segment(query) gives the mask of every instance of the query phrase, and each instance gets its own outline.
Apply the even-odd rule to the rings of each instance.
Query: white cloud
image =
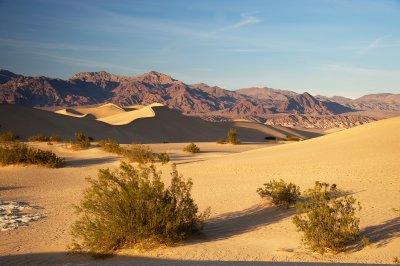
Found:
[[[226,27],[224,27],[218,30],[219,31],[233,30],[247,25],[256,24],[262,21],[261,20],[261,19],[253,15],[243,14],[241,14],[241,18],[242,18],[240,21]]]
[[[366,54],[371,50],[375,49],[375,48],[379,47],[383,40],[383,37],[380,37],[375,39],[366,46],[362,48],[357,51],[358,54],[362,54],[362,55]]]

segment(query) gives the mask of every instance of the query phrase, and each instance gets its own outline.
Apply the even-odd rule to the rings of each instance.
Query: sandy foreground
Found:
[[[86,184],[85,177],[96,175],[98,168],[118,168],[120,158],[95,148],[89,150],[74,152],[66,150],[59,145],[31,144],[50,149],[67,159],[67,166],[59,169],[49,169],[31,166],[12,166],[0,168],[0,199],[25,201],[41,207],[45,218],[12,231],[0,232],[0,265],[40,264],[75,265],[99,264],[104,265],[300,265],[313,262],[317,265],[324,263],[364,263],[373,264],[392,263],[394,256],[400,256],[400,217],[391,209],[400,207],[400,118],[392,118],[296,143],[278,145],[272,144],[244,144],[236,146],[211,143],[197,143],[204,152],[197,155],[188,155],[181,152],[184,143],[151,144],[154,151],[166,151],[171,153],[180,173],[194,181],[193,195],[201,210],[211,206],[212,215],[202,235],[193,237],[177,247],[163,247],[147,252],[124,250],[117,256],[104,260],[94,260],[84,255],[67,255],[64,250],[70,239],[68,231],[75,218],[70,204],[78,203]],[[368,247],[355,246],[352,250],[337,255],[327,254],[323,256],[308,251],[301,244],[301,234],[297,232],[291,221],[293,210],[286,210],[270,206],[269,201],[262,201],[254,191],[267,181],[280,178],[296,183],[303,190],[311,187],[316,180],[334,183],[354,196],[361,202],[363,209],[359,212],[362,234],[370,239],[372,245]],[[162,166],[166,181],[170,166]]]

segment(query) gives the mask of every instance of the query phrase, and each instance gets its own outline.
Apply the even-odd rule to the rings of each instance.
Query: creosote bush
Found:
[[[159,153],[158,152],[157,157],[162,164],[165,164],[169,162],[170,161],[170,157],[168,153],[164,152],[163,153]]]
[[[287,137],[283,140],[288,141],[299,141],[302,140],[298,137],[294,136],[285,136]]]
[[[141,144],[131,144],[126,147],[122,147],[116,140],[109,139],[107,140],[102,140],[98,142],[98,146],[104,149],[105,151],[123,156],[130,162],[147,163],[153,163],[155,160],[155,156],[160,158],[158,154],[154,154],[150,146],[145,145]],[[169,159],[168,153],[160,156],[163,157],[164,161],[168,159],[168,163]]]
[[[145,163],[153,163],[155,160],[154,155],[150,146],[141,144],[130,144],[128,147],[123,149],[122,155],[127,158],[130,162]]]
[[[0,134],[0,142],[14,142],[18,140],[19,139],[19,135],[18,137],[14,132],[10,131]]]
[[[238,140],[237,130],[233,128],[232,128],[228,131],[227,135],[227,139],[229,143],[234,145],[239,144],[239,138]]]
[[[49,136],[42,134],[36,134],[38,135],[33,135],[28,137],[28,141],[37,142],[59,142],[61,141],[61,137],[57,135]]]
[[[189,144],[183,148],[184,153],[185,152],[194,153],[198,153],[200,152],[200,148],[194,143],[191,143]]]
[[[77,132],[76,134],[75,132],[75,140],[71,141],[69,141],[66,145],[66,147],[71,149],[74,150],[79,150],[88,149],[90,146],[90,141],[94,138],[88,137],[87,138],[85,134],[81,132]]]
[[[257,188],[257,192],[262,198],[266,197],[270,197],[273,203],[278,206],[283,206],[288,208],[296,202],[300,195],[300,188],[292,183],[287,184],[284,180],[281,179],[278,181],[273,180],[269,182],[264,184],[264,188]]]
[[[54,153],[50,151],[46,151],[29,147],[26,143],[13,142],[15,143],[4,144],[0,145],[0,164],[4,166],[14,164],[30,164],[41,165],[47,167],[54,168],[61,167],[65,165],[65,159],[58,157]]]
[[[305,194],[306,197],[304,202],[297,202],[296,207],[296,214],[293,221],[299,231],[303,232],[303,242],[312,250],[323,254],[327,251],[339,252],[344,250],[349,243],[355,240],[359,234],[359,219],[355,215],[356,210],[361,208],[359,203],[352,197],[336,198],[337,192],[336,185],[329,186],[329,184],[325,183],[316,182],[314,188],[309,190]]]
[[[139,164],[136,168],[122,161],[119,170],[113,171],[106,169],[99,170],[97,179],[88,178],[90,185],[84,192],[83,200],[75,207],[78,218],[72,227],[71,231],[73,239],[69,249],[74,252],[85,252],[96,256],[109,255],[121,248],[130,248],[134,247],[151,248],[161,244],[172,245],[185,239],[192,234],[202,230],[204,220],[208,217],[209,211],[199,214],[197,206],[191,196],[191,191],[193,184],[191,180],[185,180],[178,172],[174,164],[172,169],[170,186],[166,187],[161,180],[161,172],[157,171],[153,165]]]
[[[98,142],[98,146],[99,146],[104,150],[108,152],[120,155],[122,154],[122,148],[116,140],[110,139],[106,139],[108,140],[101,140]]]

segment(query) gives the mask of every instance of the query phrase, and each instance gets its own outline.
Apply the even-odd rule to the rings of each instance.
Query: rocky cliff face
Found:
[[[153,71],[137,76],[117,76],[103,71],[97,72],[85,72],[77,73],[67,80],[56,79],[45,77],[29,77],[15,74],[6,70],[0,70],[0,102],[38,107],[61,106],[72,106],[94,104],[109,102],[124,106],[139,104],[150,104],[156,102],[162,103],[185,114],[199,116],[207,120],[216,121],[244,118],[252,121],[287,124],[308,126],[314,123],[324,126],[315,116],[330,116],[326,121],[334,121],[335,115],[353,112],[357,110],[400,110],[400,95],[390,94],[368,95],[355,100],[342,97],[336,97],[330,98],[322,96],[315,97],[307,93],[300,94],[290,91],[267,88],[253,88],[231,91],[202,83],[191,85],[186,84],[167,75]],[[337,118],[337,123],[326,122],[326,125],[338,126],[344,124],[354,125],[358,122],[368,121],[366,117],[354,117],[342,116]],[[272,114],[282,114],[280,120],[269,120]],[[309,116],[309,120],[304,119]]]

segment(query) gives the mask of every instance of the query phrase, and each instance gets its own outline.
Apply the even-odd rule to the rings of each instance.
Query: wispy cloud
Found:
[[[391,70],[369,68],[367,68],[356,66],[349,65],[345,64],[339,64],[330,64],[326,65],[327,69],[339,72],[356,76],[374,77],[393,76],[400,76],[400,70],[393,69]]]
[[[241,20],[231,25],[224,27],[218,30],[221,31],[232,30],[237,29],[241,27],[253,24],[257,24],[257,23],[261,22],[261,19],[253,15],[243,14],[241,14]]]
[[[384,38],[382,37],[380,37],[375,39],[366,46],[358,50],[357,53],[362,55],[366,54],[370,51],[378,47],[379,47],[382,42]]]
[[[40,42],[25,40],[14,39],[4,38],[0,38],[0,46],[14,47],[21,48],[33,49],[54,50],[79,51],[89,52],[108,51],[115,51],[118,49],[112,48],[95,46],[75,44],[69,43],[64,43],[44,42]]]

